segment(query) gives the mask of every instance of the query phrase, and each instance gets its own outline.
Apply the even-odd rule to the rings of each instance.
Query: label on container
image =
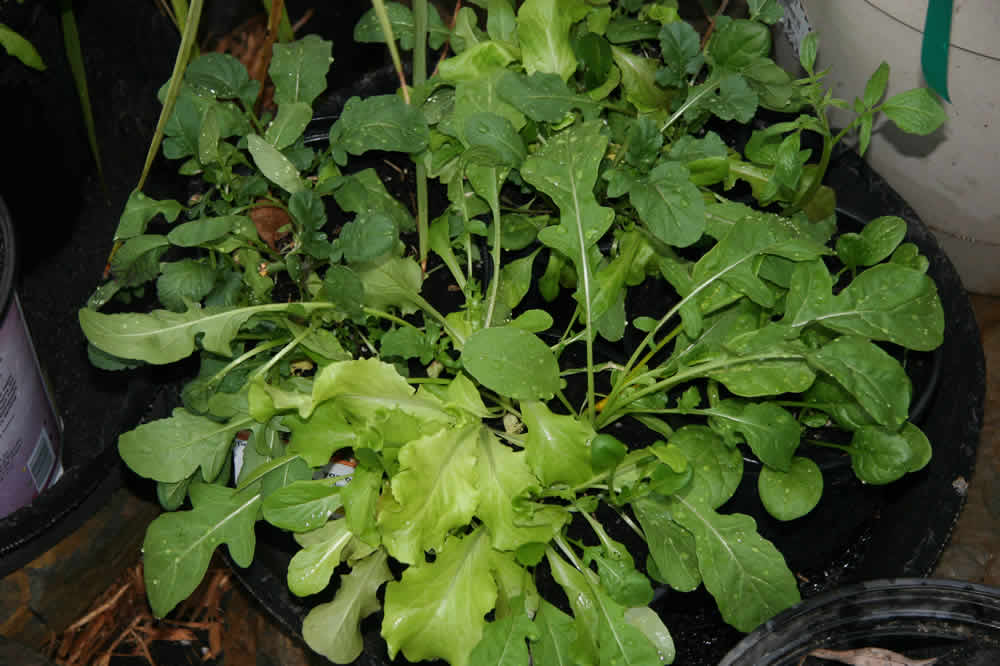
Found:
[[[0,518],[31,502],[38,494],[53,484],[61,476],[60,445],[61,441],[59,423],[42,377],[41,370],[18,301],[15,295],[0,327]]]

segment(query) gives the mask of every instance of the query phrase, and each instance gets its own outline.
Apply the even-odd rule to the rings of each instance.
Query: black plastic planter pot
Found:
[[[848,586],[811,598],[780,614],[747,636],[724,657],[718,666],[789,666],[860,662],[837,662],[830,658],[838,652],[859,651],[870,649],[889,650],[910,659],[906,663],[925,663],[919,660],[934,659],[935,666],[991,666],[1000,662],[1000,588],[949,580],[901,578],[879,580]]]
[[[890,577],[928,576],[944,548],[964,502],[981,428],[985,383],[984,356],[970,303],[954,268],[927,229],[898,195],[853,152],[843,151],[836,156],[826,181],[837,191],[842,221],[864,221],[883,215],[898,215],[908,221],[907,240],[916,244],[930,262],[928,273],[936,281],[945,311],[946,331],[943,347],[914,364],[914,417],[934,446],[934,459],[925,469],[887,486],[868,486],[859,482],[843,459],[831,460],[824,470],[826,488],[820,505],[805,517],[789,522],[778,521],[765,512],[756,493],[756,478],[750,466],[735,497],[719,511],[747,513],[756,519],[760,533],[777,545],[800,582],[800,589],[805,599],[860,581]],[[713,599],[702,589],[686,594],[661,588],[652,604],[672,633],[678,651],[675,663],[690,666],[715,665],[743,636],[723,622]],[[288,563],[297,548],[290,535],[260,524],[255,561],[247,569],[233,568],[238,581],[289,631],[300,633],[303,619],[313,606],[330,599],[335,589],[301,599],[290,594],[285,580]],[[377,613],[362,624],[366,648],[356,663],[368,665],[404,664],[402,657],[390,661],[379,633],[381,618]],[[645,561],[645,544],[638,544],[634,553],[637,561]]]
[[[72,77],[65,59],[59,13],[40,3],[4,3],[4,21],[24,34],[38,48],[49,68],[44,73],[20,67],[6,58],[0,69],[0,89],[6,102],[0,109],[6,155],[18,155],[17,162],[9,161],[0,184],[17,237],[20,268],[16,287],[40,362],[45,367],[65,429],[62,447],[63,477],[30,504],[0,519],[0,579],[23,566],[69,535],[105,504],[124,478],[115,445],[118,433],[135,425],[148,407],[163,379],[159,373],[120,374],[97,371],[87,359],[86,342],[76,320],[77,309],[84,304],[106,262],[118,216],[111,201],[124,202],[133,187],[159,112],[156,90],[169,75],[178,37],[169,20],[151,3],[127,3],[113,7],[105,3],[74,3],[74,9],[80,34],[97,134],[103,151],[105,189],[95,173]],[[157,168],[154,181],[171,182]]]

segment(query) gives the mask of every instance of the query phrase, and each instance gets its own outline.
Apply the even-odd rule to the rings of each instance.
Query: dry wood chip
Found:
[[[899,653],[880,648],[862,648],[853,650],[840,650],[818,649],[812,651],[807,655],[853,666],[929,666],[935,663],[938,659],[911,659]],[[805,657],[799,663],[804,663]]]

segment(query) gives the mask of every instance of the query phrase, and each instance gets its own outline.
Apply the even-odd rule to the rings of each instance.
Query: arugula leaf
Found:
[[[355,213],[359,216],[381,213],[391,218],[400,230],[415,230],[415,224],[412,216],[403,204],[391,196],[374,169],[369,168],[342,177],[337,188],[334,192],[334,198],[340,208],[347,212]]]
[[[929,461],[931,453],[930,444],[923,432],[909,422],[898,431],[878,426],[862,426],[856,430],[851,442],[850,451],[852,466],[857,477],[864,482],[879,485],[887,484],[900,478],[908,472],[920,470]]]
[[[375,550],[357,539],[343,520],[333,520],[313,531],[295,535],[296,541],[303,547],[292,558],[288,566],[287,580],[290,591],[298,596],[305,596],[320,592],[328,586],[335,569],[340,562],[349,559],[356,565],[358,561],[371,555]]]
[[[184,81],[198,91],[218,99],[238,99],[246,106],[252,106],[260,89],[260,82],[252,81],[242,63],[230,54],[216,53],[205,53],[191,61],[184,73]]]
[[[905,237],[906,225],[904,220],[896,216],[882,216],[872,220],[858,233],[844,233],[839,236],[836,243],[837,256],[852,270],[858,266],[871,266],[884,260],[892,254]]]
[[[485,666],[521,666],[530,662],[528,642],[538,635],[530,616],[523,611],[509,615],[491,622],[487,623],[481,640],[472,651],[468,663]]]
[[[160,271],[159,261],[168,248],[169,244],[167,238],[161,235],[145,234],[127,239],[115,254],[110,263],[111,273],[119,284],[126,287],[137,286],[156,278]]]
[[[285,103],[279,107],[277,116],[268,127],[265,133],[265,138],[276,148],[280,150],[292,145],[302,134],[312,119],[312,108],[308,103],[302,102]]]
[[[263,502],[262,511],[264,519],[275,526],[294,532],[307,532],[323,526],[341,505],[339,488],[334,485],[334,481],[329,479],[297,481],[268,495]]]
[[[905,371],[898,361],[871,341],[857,336],[848,335],[839,337],[808,355],[810,364],[831,376],[858,401],[861,406],[880,424],[890,427],[899,427],[907,418],[912,389],[911,383]]]
[[[599,205],[593,192],[597,177],[597,171],[607,144],[607,138],[601,134],[599,125],[592,123],[584,123],[565,130],[554,136],[541,148],[526,159],[521,170],[522,177],[550,196],[560,210],[560,225],[543,228],[539,233],[539,240],[572,260],[576,266],[582,300],[588,310],[592,299],[592,269],[589,251],[609,229],[614,217],[614,209]]]
[[[305,186],[301,178],[299,171],[291,161],[268,141],[256,134],[249,134],[247,137],[248,147],[255,164],[270,181],[292,194],[304,190]]]
[[[174,222],[184,207],[179,202],[172,200],[156,200],[149,197],[138,190],[133,190],[130,194],[112,240],[124,240],[144,234],[149,221],[161,213],[167,221]]]
[[[700,585],[701,579],[693,535],[670,518],[668,501],[663,496],[652,494],[633,501],[631,505],[645,535],[646,542],[649,546],[649,556],[656,574],[655,578],[670,585],[674,589],[684,592],[692,591]]]
[[[705,426],[695,425],[687,425],[677,430],[668,442],[682,451],[693,471],[691,482],[679,491],[680,495],[713,508],[721,506],[735,493],[743,474],[743,458],[738,448],[726,446],[721,437]]]
[[[833,277],[823,262],[819,260],[797,262],[791,274],[788,291],[785,296],[784,313],[781,323],[794,327],[800,327],[825,316],[833,310],[834,297],[832,293],[833,285]]]
[[[211,292],[215,284],[216,276],[215,270],[209,265],[193,259],[187,259],[164,264],[160,277],[156,280],[157,296],[163,305],[176,312],[184,312],[186,303],[199,301]]]
[[[655,647],[643,632],[625,619],[626,608],[611,598],[602,586],[595,584],[588,576],[593,574],[589,570],[582,572],[575,569],[550,549],[547,556],[553,576],[566,593],[574,612],[578,638],[571,650],[575,659],[606,664],[633,664],[637,666],[652,666],[664,662]]]
[[[397,228],[393,220],[383,213],[375,212],[367,215],[359,215],[355,220],[344,225],[338,238],[340,247],[344,254],[344,259],[349,263],[355,264],[372,261],[384,255],[395,247],[399,237]]]
[[[497,89],[502,98],[530,118],[537,121],[555,123],[561,122],[573,108],[591,109],[594,104],[587,99],[572,93],[561,77],[554,73],[536,72],[528,76],[508,71],[499,79]]]
[[[699,566],[706,588],[715,599],[726,622],[741,631],[748,632],[786,608],[798,602],[800,598],[794,575],[788,568],[783,557],[773,545],[757,533],[755,521],[751,517],[741,514],[724,515],[716,513],[709,505],[699,499],[675,497],[671,501],[671,516],[694,535]]]
[[[717,67],[736,72],[755,61],[756,59],[770,54],[772,42],[770,32],[766,25],[755,21],[744,19],[736,19],[725,23],[713,33],[706,50],[707,58]]]
[[[399,307],[405,315],[414,312],[425,303],[419,294],[422,284],[422,272],[418,263],[411,258],[391,257],[372,265],[368,264],[358,267],[356,273],[363,286],[365,304],[374,308],[383,308],[389,306]]]
[[[800,63],[805,71],[810,75],[814,75],[814,67],[817,55],[818,45],[818,40],[817,33],[813,32],[809,32],[802,40],[799,47],[799,55]]]
[[[520,166],[527,154],[527,150],[522,139],[508,119],[491,112],[479,112],[466,116],[463,136],[469,147],[462,156],[469,162],[481,166],[491,166],[516,168]]]
[[[649,230],[658,240],[675,247],[687,247],[699,240],[704,230],[704,199],[696,186],[690,182],[688,169],[675,162],[665,162],[653,169],[646,179],[633,183],[629,191],[631,203],[635,206],[640,218]]]
[[[351,663],[359,657],[364,647],[363,640],[359,626],[361,620],[380,609],[381,605],[376,595],[378,588],[393,576],[387,565],[387,553],[382,549],[378,549],[371,555],[354,563],[350,572],[342,577],[339,589],[333,601],[319,604],[311,609],[303,622],[302,635],[310,648],[334,662],[342,664]]]
[[[823,478],[819,466],[810,459],[797,456],[792,459],[787,471],[768,466],[763,468],[758,479],[758,493],[765,508],[769,514],[782,521],[793,520],[809,513],[818,503],[823,491]]]
[[[289,103],[303,102],[311,105],[326,87],[326,76],[332,62],[332,42],[322,39],[316,35],[308,35],[288,44],[275,44],[268,72],[275,87],[275,102],[281,107]]]
[[[462,352],[461,361],[466,371],[487,388],[505,396],[521,400],[534,400],[551,398],[560,386],[558,363],[549,347],[540,338],[525,330],[511,325],[482,329],[472,334],[466,341]]]
[[[82,308],[78,314],[80,325],[88,339],[102,350],[118,357],[141,360],[156,364],[167,364],[190,356],[194,352],[196,336],[201,335],[200,344],[206,350],[228,357],[232,356],[230,344],[242,325],[254,315],[269,312],[279,312],[290,308],[285,304],[269,304],[239,308],[211,307],[203,308],[195,303],[188,303],[188,311],[177,313],[166,310],[155,310],[148,314],[129,313],[105,314]],[[313,309],[322,309],[322,304],[311,304]]]
[[[182,408],[175,408],[170,417],[149,422],[121,435],[118,444],[119,453],[128,466],[141,476],[164,482],[179,482],[190,476],[201,467],[204,476],[211,477],[207,469],[216,464],[216,460],[227,455],[237,432],[250,426],[254,420],[246,416],[236,417],[224,423],[202,416],[195,415]]]
[[[228,545],[230,555],[239,566],[248,567],[253,557],[255,545],[254,525],[262,498],[255,486],[239,491],[229,488],[195,482],[189,487],[193,510],[161,514],[149,525],[143,545],[144,579],[150,604],[156,617],[163,617],[180,602],[192,594],[207,570],[212,554],[216,547],[224,543]]]
[[[38,52],[30,42],[12,29],[0,22],[0,44],[10,56],[16,57],[25,65],[40,71],[44,71],[46,67],[43,60]]]
[[[627,149],[625,155],[625,161],[643,173],[647,173],[659,157],[664,139],[655,121],[648,116],[643,115],[630,124],[626,138]],[[609,176],[604,176],[606,180]]]
[[[680,21],[664,25],[659,32],[659,37],[661,49],[661,57],[666,65],[656,73],[656,79],[659,84],[666,87],[680,88],[686,85],[686,78],[696,72],[703,65],[704,57],[701,52],[700,37],[693,27],[687,22]]]
[[[709,100],[708,107],[713,114],[726,121],[736,120],[741,123],[748,123],[756,113],[759,102],[758,94],[750,86],[744,77],[736,74],[729,74],[722,79],[719,85],[718,94]]]
[[[182,247],[196,247],[206,245],[218,240],[232,231],[240,224],[250,220],[245,216],[239,215],[228,215],[224,216],[204,218],[180,224],[173,228],[166,236],[171,244]]]
[[[543,599],[535,616],[538,638],[532,645],[531,650],[535,663],[556,666],[571,666],[578,663],[573,656],[573,645],[576,640],[576,632],[574,619],[559,609]]]
[[[727,439],[733,438],[736,433],[740,434],[758,458],[767,465],[787,472],[791,464],[793,455],[799,444],[801,435],[801,429],[797,420],[784,407],[771,403],[751,403],[735,400],[724,400],[708,410],[710,427]]]
[[[532,283],[532,272],[535,258],[540,250],[536,249],[531,255],[507,262],[501,269],[499,292],[500,301],[511,311],[518,306],[530,290]],[[510,323],[526,330],[534,330],[525,325],[528,319],[520,319],[526,315],[533,317],[526,312]],[[540,331],[545,330],[551,326],[550,323],[533,331]],[[534,310],[529,312],[546,315],[543,311]]]
[[[470,655],[481,639],[486,624],[485,616],[494,606],[497,596],[497,587],[490,573],[489,541],[483,529],[479,529],[464,537],[451,536],[438,548],[435,560],[430,563],[421,560],[406,569],[399,581],[390,582],[386,587],[382,634],[388,644],[390,659],[400,652],[410,661],[442,657],[455,666],[466,666],[471,663]]]
[[[339,117],[330,130],[329,137],[331,146],[336,146],[354,155],[360,155],[370,150],[395,151],[409,153],[416,153],[426,149],[429,139],[429,129],[423,115],[418,108],[407,103],[398,95],[380,95],[366,98],[352,97],[348,100]]]
[[[601,584],[604,589],[612,600],[626,607],[645,606],[653,600],[653,590],[648,578],[636,569],[631,556],[621,557],[619,553],[609,553],[602,546],[585,548],[585,564],[596,563]]]
[[[415,25],[411,8],[397,2],[386,2],[385,6],[391,27],[393,36],[398,40],[402,49],[411,51],[414,47]],[[355,24],[353,35],[354,41],[364,43],[386,43],[386,38],[374,9],[368,9]],[[450,33],[442,20],[436,6],[428,5],[428,45],[433,49],[439,49],[448,40]]]

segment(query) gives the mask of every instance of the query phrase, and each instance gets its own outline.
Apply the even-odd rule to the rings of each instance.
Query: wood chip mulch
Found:
[[[97,599],[89,611],[61,634],[50,640],[46,647],[46,655],[59,666],[110,666],[117,657],[136,657],[138,663],[158,664],[154,656],[163,643],[171,644],[176,654],[184,653],[189,663],[211,664],[220,657],[223,650],[224,618],[223,601],[233,585],[230,571],[223,564],[213,562],[202,583],[191,596],[165,618],[159,620],[153,617],[147,601],[141,563],[135,565]]]

